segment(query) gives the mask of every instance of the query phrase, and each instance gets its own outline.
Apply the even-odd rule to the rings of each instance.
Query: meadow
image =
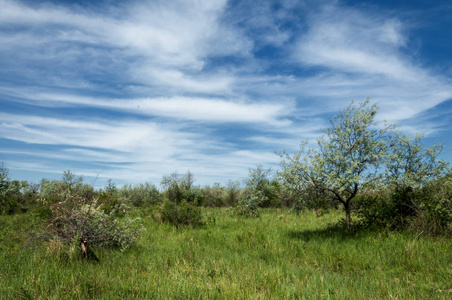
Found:
[[[298,215],[286,209],[262,209],[259,219],[236,215],[231,208],[203,208],[204,225],[197,228],[183,227],[178,229],[168,224],[161,224],[154,218],[152,208],[139,208],[132,213],[140,217],[146,230],[141,234],[135,245],[123,251],[116,249],[93,249],[100,262],[80,260],[77,245],[64,245],[56,241],[46,241],[34,238],[33,234],[43,223],[33,212],[0,216],[0,299],[452,299],[452,239],[445,237],[434,237],[420,233],[396,231],[348,231],[337,225],[344,212],[333,210],[319,217],[309,210]]]

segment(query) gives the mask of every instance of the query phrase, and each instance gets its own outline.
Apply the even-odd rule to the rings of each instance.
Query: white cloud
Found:
[[[53,43],[65,41],[80,41],[92,46],[108,46],[128,49],[133,53],[139,54],[150,59],[155,63],[166,65],[183,66],[199,69],[202,65],[201,58],[208,54],[212,54],[210,50],[221,48],[224,54],[227,48],[231,50],[229,54],[245,52],[249,49],[248,41],[244,42],[244,47],[236,47],[242,43],[233,28],[223,27],[219,28],[218,19],[225,7],[226,1],[198,1],[189,3],[185,1],[153,1],[122,6],[117,8],[119,17],[97,14],[79,8],[58,6],[43,4],[32,8],[14,1],[2,0],[0,4],[2,8],[0,15],[0,22],[4,24],[16,24],[33,26],[36,30],[47,27]],[[46,41],[47,35],[40,34],[34,37],[35,41]],[[234,47],[227,46],[231,39],[237,39]],[[224,42],[220,38],[227,34],[230,38]],[[215,45],[211,44],[211,40],[215,40]]]
[[[99,76],[132,79],[141,84],[157,86],[164,94],[169,86],[176,92],[224,92],[229,90],[232,79],[228,74],[208,78],[204,75],[196,75],[202,71],[206,58],[217,55],[232,55],[247,56],[253,44],[232,26],[225,24],[220,25],[219,19],[225,7],[226,1],[162,1],[138,2],[117,8],[116,15],[98,14],[76,7],[68,7],[45,4],[30,7],[20,3],[6,0],[0,0],[0,25],[20,25],[18,30],[1,33],[0,51],[20,50],[16,55],[21,56],[21,60],[46,67],[56,64],[65,69],[65,73],[54,74],[72,80],[91,74]],[[30,72],[30,70],[21,70],[16,62],[12,62],[11,72]],[[81,67],[86,69],[87,73],[74,73]],[[33,80],[39,80],[35,74]]]
[[[279,160],[271,150],[296,149],[301,141],[307,138],[313,141],[328,124],[325,117],[345,108],[352,99],[363,100],[368,96],[382,107],[380,117],[403,125],[403,130],[436,132],[446,125],[417,116],[452,97],[451,80],[428,69],[410,50],[410,39],[407,23],[383,13],[348,8],[335,1],[315,2],[315,10],[310,2],[280,1],[261,3],[250,1],[228,2],[224,0],[126,2],[102,12],[68,4],[53,5],[46,3],[28,5],[17,1],[0,0],[0,73],[5,78],[0,87],[0,98],[24,111],[1,111],[0,116],[0,137],[29,144],[58,145],[58,153],[52,153],[51,147],[34,151],[14,148],[1,152],[10,156],[41,158],[43,163],[19,162],[11,163],[18,169],[54,172],[61,172],[52,163],[52,158],[64,162],[80,161],[86,165],[78,170],[93,176],[101,170],[102,176],[140,182],[147,180],[158,182],[162,174],[190,169],[204,183],[216,178],[238,178],[246,176],[249,168],[261,163],[273,165]],[[91,116],[68,112],[70,108],[93,109]],[[103,114],[117,117],[111,120],[101,119]],[[231,128],[238,128],[235,134],[227,131]],[[420,122],[407,122],[414,117]],[[93,116],[95,112],[101,112],[97,118]]]
[[[291,123],[285,118],[290,115],[293,108],[293,101],[282,100],[278,103],[262,102],[238,101],[224,99],[191,97],[165,97],[138,99],[106,99],[80,96],[68,94],[59,94],[39,92],[32,90],[12,91],[8,89],[2,89],[8,93],[20,97],[33,104],[52,107],[71,106],[77,105],[91,107],[95,107],[150,116],[165,117],[202,122],[223,123],[235,122],[267,124],[273,126],[286,126]]]
[[[258,151],[236,150],[233,144],[223,141],[222,137],[209,135],[207,131],[198,130],[194,133],[185,132],[184,127],[158,124],[150,122],[129,122],[116,120],[108,121],[104,120],[78,121],[0,113],[0,137],[31,144],[59,145],[61,149],[55,153],[52,147],[32,151],[20,149],[2,150],[1,153],[13,155],[17,157],[27,157],[26,161],[11,163],[10,168],[40,172],[60,173],[69,168],[73,171],[88,176],[119,179],[131,182],[142,182],[146,180],[158,183],[162,175],[177,170],[184,172],[191,169],[203,183],[212,183],[221,179],[226,182],[228,178],[237,179],[247,176],[247,168],[262,162],[262,160],[274,162],[273,154],[269,150]],[[66,166],[59,169],[56,165],[58,161]],[[77,167],[66,167],[69,164]]]
[[[344,102],[351,99],[362,100],[368,96],[382,107],[380,117],[395,122],[401,121],[412,118],[445,101],[452,98],[452,80],[435,74],[418,63],[415,63],[416,59],[406,54],[407,41],[404,24],[394,18],[388,18],[374,13],[361,11],[336,5],[329,5],[309,18],[309,27],[306,33],[301,36],[294,50],[293,57],[299,61],[302,65],[314,68],[320,67],[324,69],[318,76],[301,80],[300,87],[305,90],[306,94],[318,97],[332,103],[331,107],[335,110],[340,109],[339,104],[344,108]],[[422,124],[418,129],[422,130]]]
[[[215,77],[202,75],[194,75],[185,73],[177,69],[165,68],[160,68],[156,67],[152,64],[133,69],[133,77],[139,82],[158,86],[158,89],[164,89],[166,93],[171,92],[193,92],[215,94],[230,94],[233,84],[236,79],[232,75],[222,74],[215,74]]]
[[[61,145],[69,145],[81,147],[91,147],[129,152],[145,149],[152,150],[154,155],[163,158],[173,153],[177,147],[185,145],[192,134],[183,134],[150,122],[122,122],[118,120],[96,122],[92,121],[74,121],[61,119],[32,116],[7,114],[1,112],[0,135],[4,138],[15,140],[27,143]]]
[[[392,19],[379,19],[352,9],[346,9],[336,6],[327,6],[322,12],[311,17],[308,32],[300,39],[295,56],[303,63],[309,65],[319,65],[342,71],[358,73],[383,75],[396,80],[409,81],[414,80],[423,75],[421,70],[413,65],[398,52],[399,48],[405,45],[405,39],[402,34],[402,26],[399,21]]]

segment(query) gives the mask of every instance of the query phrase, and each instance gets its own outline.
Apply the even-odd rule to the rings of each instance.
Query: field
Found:
[[[100,262],[86,262],[78,259],[78,249],[54,241],[46,242],[30,238],[29,232],[33,232],[42,221],[30,213],[7,216],[0,216],[0,299],[7,299],[452,299],[452,240],[444,237],[429,237],[422,233],[418,234],[402,232],[360,232],[348,233],[333,226],[342,215],[341,211],[333,211],[320,217],[311,212],[305,212],[297,216],[287,210],[266,209],[262,211],[260,218],[249,218],[235,215],[229,208],[203,209],[206,225],[196,229],[187,228],[177,229],[169,225],[162,225],[150,217],[150,210],[136,211],[146,229],[140,237],[136,245],[122,252],[116,249],[94,249]]]

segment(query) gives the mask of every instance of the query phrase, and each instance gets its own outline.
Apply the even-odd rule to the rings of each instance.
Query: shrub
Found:
[[[240,182],[236,181],[229,180],[227,185],[225,189],[225,194],[224,199],[225,204],[226,204],[230,206],[235,206],[237,203],[240,197],[241,191],[240,186]]]
[[[118,247],[124,249],[131,245],[142,229],[138,224],[136,220],[131,220],[127,218],[119,220],[115,210],[106,211],[104,205],[99,202],[97,198],[90,197],[76,189],[70,184],[62,185],[67,189],[60,190],[57,196],[57,202],[53,196],[51,202],[46,199],[42,199],[43,203],[50,209],[51,213],[45,228],[46,232],[45,236],[49,238],[56,238],[65,243],[72,243],[76,240],[86,240],[87,245],[92,245],[104,247]]]
[[[361,194],[356,197],[355,207],[357,206],[356,212],[359,220],[358,222],[360,227],[369,228],[384,228],[393,229],[406,227],[407,223],[407,219],[399,214],[396,208],[398,206],[391,195]]]
[[[417,229],[427,231],[434,234],[438,234],[445,233],[452,234],[452,174],[448,174],[448,175],[426,185],[419,194],[418,198],[419,208],[419,212],[411,225]]]
[[[144,206],[153,205],[162,202],[162,197],[156,186],[148,182],[143,183],[145,184],[141,184],[134,186],[129,185],[125,185],[118,191],[118,195],[129,200],[133,206],[139,207]]]
[[[356,202],[360,225],[366,227],[396,229],[404,229],[409,228],[433,234],[452,233],[452,176],[449,175],[429,183],[425,187],[414,189],[410,187],[397,187],[383,191],[358,195]]]
[[[183,192],[182,197],[181,199],[186,201],[196,206],[200,206],[204,205],[206,200],[203,191],[200,187],[193,187],[189,189],[188,189]]]
[[[96,200],[90,201],[76,197],[67,197],[65,200],[51,205],[52,215],[51,219],[47,223],[46,230],[52,237],[56,237],[63,242],[69,243],[74,241],[74,239],[85,238],[88,244],[103,247],[119,247],[124,249],[131,245],[141,230],[141,228],[134,226],[137,220],[131,220],[127,218],[119,221],[113,213],[107,214],[102,206],[98,204]]]
[[[0,214],[9,214],[9,215],[13,214],[17,212],[21,209],[22,206],[17,197],[8,195],[1,197],[0,202]]]
[[[271,169],[264,169],[262,165],[258,165],[255,169],[249,169],[249,177],[245,179],[245,183],[247,187],[246,192],[244,197],[238,201],[237,210],[238,215],[246,215],[255,217],[259,216],[258,207],[268,207],[272,201],[274,197],[274,187],[268,179]]]
[[[203,206],[210,207],[220,207],[224,205],[225,192],[223,188],[218,184],[214,184],[213,186],[205,186],[202,190]]]
[[[253,217],[259,217],[259,211],[258,209],[261,201],[261,197],[255,193],[249,193],[248,195],[239,199],[238,204],[236,208],[237,215],[241,215]]]
[[[184,226],[190,226],[194,227],[198,226],[202,224],[202,217],[200,208],[188,203],[184,200],[178,204],[173,201],[167,200],[164,201],[160,213],[161,221],[167,223],[171,224],[177,227]]]
[[[24,210],[25,199],[20,191],[26,184],[26,182],[20,182],[16,180],[10,180],[9,175],[9,170],[4,167],[3,163],[0,163],[0,214],[12,214]]]
[[[196,199],[196,194],[194,194],[190,191],[193,187],[194,180],[194,175],[189,171],[184,175],[182,176],[176,172],[171,173],[173,174],[163,176],[162,181],[161,179],[161,184],[164,188],[167,199],[173,202],[179,203],[184,200],[190,202],[194,202]]]

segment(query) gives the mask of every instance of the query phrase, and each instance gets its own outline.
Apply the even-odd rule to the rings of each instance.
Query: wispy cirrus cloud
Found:
[[[307,32],[300,37],[294,49],[293,55],[302,65],[312,68],[321,68],[318,76],[308,79],[313,88],[307,92],[328,98],[337,95],[339,99],[347,98],[362,98],[369,96],[374,101],[379,103],[382,109],[382,117],[396,122],[411,118],[447,100],[452,98],[452,82],[449,78],[436,74],[422,66],[409,52],[408,38],[406,25],[396,18],[383,16],[372,12],[366,12],[333,4],[327,6],[309,17]]]
[[[113,99],[97,98],[66,94],[60,94],[30,91],[9,91],[22,101],[36,106],[51,107],[65,107],[82,106],[112,110],[150,116],[174,118],[182,120],[217,123],[228,123],[232,122],[268,124],[268,126],[287,126],[291,122],[286,118],[290,116],[294,105],[293,101],[283,99],[279,102],[257,102],[241,100],[220,99],[216,98],[186,97],[182,96],[176,97],[163,97],[139,99]]]
[[[342,1],[268,1],[264,3],[249,1],[132,1],[113,5],[40,2],[32,3],[8,0],[0,0],[0,101],[0,142],[7,146],[0,152],[12,169],[55,172],[68,169],[93,176],[101,170],[102,176],[131,182],[158,181],[162,174],[190,169],[204,183],[245,177],[249,168],[259,163],[275,166],[278,159],[272,150],[298,148],[299,142],[307,138],[314,140],[328,124],[328,117],[347,106],[352,99],[360,100],[369,97],[381,107],[380,118],[403,124],[402,129],[410,132],[425,131],[429,134],[439,134],[445,130],[449,121],[435,119],[434,107],[445,103],[452,98],[451,78],[428,66],[413,50],[413,31],[409,21],[395,14],[361,5],[353,7]]]

